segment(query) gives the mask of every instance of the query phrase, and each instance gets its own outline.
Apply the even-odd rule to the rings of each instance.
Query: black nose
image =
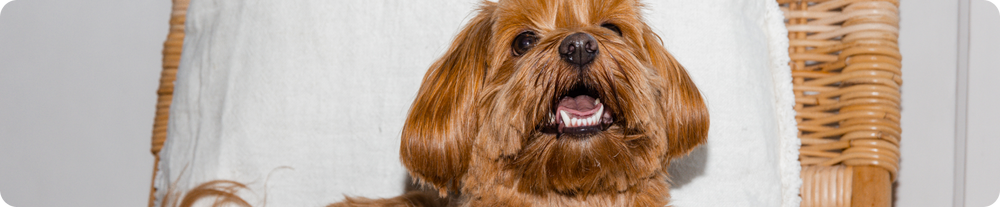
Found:
[[[591,62],[598,53],[598,47],[596,39],[592,36],[586,33],[575,33],[565,38],[561,43],[559,47],[559,52],[563,60],[569,63],[579,66],[583,66]]]

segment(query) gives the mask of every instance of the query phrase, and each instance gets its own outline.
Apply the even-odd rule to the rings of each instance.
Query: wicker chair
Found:
[[[899,15],[897,0],[778,0],[785,14],[790,43],[790,54],[798,124],[802,146],[800,150],[803,185],[801,189],[802,206],[892,206],[892,185],[899,167],[900,115],[901,57],[897,44]]]
[[[802,146],[800,150],[803,185],[801,189],[802,206],[892,206],[892,184],[899,166],[900,114],[901,56],[898,49],[898,0],[777,0],[785,14],[790,42],[790,54],[798,124]],[[185,16],[189,0],[173,0],[173,9],[168,37],[164,45],[163,69],[152,139],[152,150],[158,166],[160,150],[166,138],[167,124],[174,83],[183,45]],[[149,205],[153,205],[155,189],[151,189]]]

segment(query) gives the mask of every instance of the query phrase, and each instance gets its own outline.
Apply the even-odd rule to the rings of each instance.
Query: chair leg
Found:
[[[892,206],[892,189],[892,184],[889,172],[883,168],[875,166],[854,166],[853,179],[854,180],[852,200],[852,207],[888,207]]]

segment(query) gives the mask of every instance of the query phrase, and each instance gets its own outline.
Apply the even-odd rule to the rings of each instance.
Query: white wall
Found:
[[[40,206],[146,206],[153,163],[149,147],[159,73],[162,43],[166,36],[171,0],[16,0],[4,6],[0,20],[0,193],[7,203],[17,207]]]
[[[899,42],[902,55],[903,74],[901,124],[902,129],[901,146],[901,165],[895,194],[896,206],[951,206],[953,181],[955,118],[955,98],[956,82],[958,1],[926,0],[909,0],[900,2],[900,35]]]
[[[951,1],[929,0],[901,0],[901,33],[899,43],[903,57],[902,120],[901,167],[896,190],[896,206],[960,206],[979,207],[992,204],[1000,193],[1000,140],[1000,112],[997,108],[1000,103],[1000,98],[996,95],[1000,90],[1000,42],[1000,15],[996,8],[984,0],[959,0]]]
[[[970,11],[968,70],[967,129],[964,202],[968,207],[978,207],[992,204],[1000,194],[1000,10],[984,0],[971,0]]]
[[[149,140],[160,65],[160,50],[166,34],[170,0],[16,0],[7,5],[0,16],[0,193],[5,201],[14,206],[144,206],[146,202],[153,159],[149,152]],[[901,26],[900,45],[903,55],[902,165],[897,184],[896,206],[952,206],[957,203],[978,207],[992,203],[1000,192],[1000,129],[1000,98],[995,95],[1000,89],[1000,41],[1000,13],[983,0],[901,0]],[[960,38],[959,15],[969,15],[968,36]],[[968,81],[958,82],[959,60],[967,62]],[[968,40],[968,55],[959,59],[960,39]],[[966,146],[956,146],[956,132],[966,132]],[[958,90],[963,83],[968,85],[968,96],[960,102]],[[960,1],[971,1],[968,12],[960,14]],[[964,126],[956,126],[957,117],[966,117]],[[963,168],[955,169],[962,162],[968,163]],[[957,185],[960,199],[954,199]]]

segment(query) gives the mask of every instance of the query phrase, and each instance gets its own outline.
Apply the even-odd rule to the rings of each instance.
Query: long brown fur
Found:
[[[161,206],[168,206],[189,207],[193,206],[200,201],[208,199],[212,199],[210,206],[216,207],[227,206],[235,206],[250,207],[251,205],[242,198],[237,195],[236,193],[241,190],[247,189],[247,186],[239,182],[224,180],[216,180],[204,183],[189,190],[182,196],[176,196],[173,192],[168,189],[167,193],[164,197],[164,201],[162,201]],[[176,200],[181,197],[180,203]]]
[[[411,191],[398,197],[383,199],[349,198],[332,206],[663,206],[669,203],[667,168],[671,159],[683,156],[705,141],[709,125],[709,115],[701,96],[685,70],[664,48],[660,39],[644,21],[641,15],[642,4],[636,0],[501,0],[497,3],[484,1],[477,14],[460,32],[444,56],[433,64],[424,77],[403,129],[400,153],[401,161],[418,183],[431,191]],[[542,127],[562,93],[579,84],[595,87],[603,105],[613,116],[613,122],[605,130],[583,136],[542,132]],[[587,66],[576,66],[561,60],[558,48],[563,39],[574,33],[587,33],[596,40],[599,52]],[[539,37],[535,46],[523,54],[515,54],[511,46],[516,36],[529,30]],[[187,195],[235,197],[231,192],[224,195],[211,190]],[[603,26],[608,24],[616,26],[620,33]]]

